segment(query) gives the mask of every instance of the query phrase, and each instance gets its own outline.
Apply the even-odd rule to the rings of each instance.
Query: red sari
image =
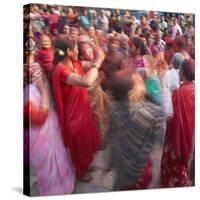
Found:
[[[35,61],[39,63],[43,69],[46,74],[51,73],[51,72],[53,68],[54,51],[54,49],[52,48],[40,48],[42,49],[38,49],[35,54]]]
[[[188,83],[183,85],[180,89],[178,89],[174,92],[173,97],[174,117],[168,122],[166,132],[165,141],[161,163],[161,187],[173,187],[190,186],[190,160],[193,152],[193,142],[195,122],[195,87],[193,83]]]
[[[78,86],[72,85],[67,85],[67,79],[70,74],[74,73],[72,70],[61,63],[59,63],[55,68],[52,75],[53,86],[53,90],[57,109],[61,123],[62,127],[63,137],[65,145],[69,147],[72,159],[76,169],[77,175],[80,178],[84,176],[89,166],[93,159],[93,156],[99,144],[99,140],[97,130],[93,119],[89,101],[88,92],[86,88]],[[74,61],[73,64],[74,67],[80,75],[84,75],[84,72],[82,70],[78,61]]]

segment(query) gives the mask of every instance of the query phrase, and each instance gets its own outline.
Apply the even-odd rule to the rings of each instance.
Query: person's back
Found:
[[[109,25],[109,21],[107,17],[103,12],[102,10],[101,13],[101,14],[98,18],[98,29],[105,31],[103,32],[108,32]]]
[[[124,69],[116,73],[113,80],[112,89],[112,94],[114,98],[112,109],[110,116],[110,142],[112,147],[111,156],[112,163],[116,173],[114,184],[114,190],[121,190],[125,189],[130,186],[134,188],[137,183],[138,185],[137,189],[141,189],[148,188],[152,176],[151,172],[147,174],[148,178],[141,181],[145,184],[140,185],[140,181],[141,177],[146,171],[146,167],[151,168],[150,154],[152,150],[154,143],[162,136],[163,130],[163,114],[161,106],[156,105],[146,100],[143,96],[143,91],[139,96],[139,100],[134,100],[136,95],[140,92],[141,87],[140,82],[131,80],[130,78],[132,74],[132,69]],[[135,86],[132,92],[132,81],[134,82]],[[118,75],[118,79],[115,83],[116,74]],[[130,94],[132,94],[133,99],[131,101]],[[144,83],[143,86],[144,89]]]
[[[165,81],[166,79],[166,85],[168,89],[169,87],[171,94],[175,89],[179,88],[180,84],[179,71],[179,69],[175,69],[173,68],[169,70],[168,72],[167,70],[166,77]]]
[[[166,83],[166,87],[170,89],[171,95],[175,89],[179,88],[180,84],[179,69],[181,65],[181,64],[184,59],[183,55],[180,53],[176,53],[173,55],[172,62],[173,68],[168,71],[167,72],[165,77]]]

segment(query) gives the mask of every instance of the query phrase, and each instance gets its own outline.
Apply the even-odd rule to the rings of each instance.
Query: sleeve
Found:
[[[66,67],[66,68],[62,70],[61,75],[61,82],[66,83],[67,80],[70,74],[71,75],[73,73],[70,69]]]
[[[45,122],[46,119],[48,114],[48,110],[42,109],[37,109],[35,105],[30,101],[26,103],[24,107],[24,121],[26,121],[30,120],[30,122],[34,124],[41,125]]]
[[[37,85],[41,83],[44,75],[43,76],[43,72],[39,64],[37,63],[35,63],[31,65],[31,73],[30,71],[31,75],[31,79],[32,83]]]

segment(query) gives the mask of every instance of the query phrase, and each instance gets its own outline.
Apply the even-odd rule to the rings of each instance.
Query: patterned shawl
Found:
[[[130,104],[126,101],[114,102],[111,114],[110,125],[110,130],[111,154],[111,158],[113,166],[116,171],[116,175],[114,183],[114,190],[119,190],[137,182],[138,179],[143,171],[145,166],[149,160],[153,145],[156,140],[163,136],[164,130],[163,112],[161,107],[150,102],[146,100],[144,100],[137,103],[132,103]]]

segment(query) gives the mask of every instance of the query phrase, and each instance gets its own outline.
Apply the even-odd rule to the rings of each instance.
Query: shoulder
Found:
[[[70,72],[71,70],[63,64],[62,63],[58,63],[55,67],[53,71],[53,75],[60,74],[66,71]]]

